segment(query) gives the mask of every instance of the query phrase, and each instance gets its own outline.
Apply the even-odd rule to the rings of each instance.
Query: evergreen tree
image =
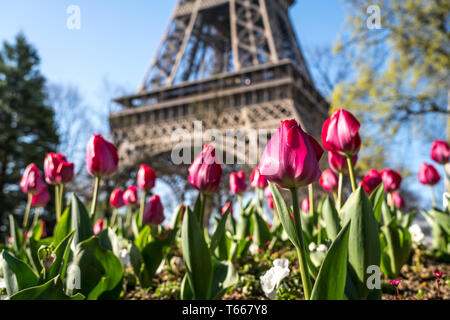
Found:
[[[26,202],[26,195],[21,192],[19,185],[20,179],[24,169],[28,164],[34,162],[42,171],[45,154],[56,149],[59,141],[54,120],[54,113],[51,107],[45,103],[46,97],[45,89],[46,81],[40,72],[39,67],[40,60],[36,50],[28,43],[23,34],[18,34],[15,39],[15,43],[4,42],[0,54],[0,224],[6,226],[9,214],[14,213],[22,215]]]

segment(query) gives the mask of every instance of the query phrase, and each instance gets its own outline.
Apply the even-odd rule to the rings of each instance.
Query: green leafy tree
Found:
[[[397,1],[377,0],[346,0],[348,11],[347,20],[350,33],[340,39],[335,48],[335,52],[344,52],[352,59],[356,75],[338,84],[333,91],[332,102],[335,106],[346,105],[370,122],[379,124],[379,132],[391,137],[407,126],[412,133],[420,125],[420,136],[435,137],[439,132],[439,137],[443,139],[446,122],[450,120],[447,104],[450,76],[450,21],[449,17],[450,2],[442,0],[401,0]],[[367,22],[372,17],[366,11],[370,5],[378,5],[381,28],[369,28]],[[424,132],[424,127],[430,130]]]
[[[45,87],[46,81],[39,71],[40,60],[36,51],[27,41],[23,34],[18,34],[14,43],[4,42],[0,54],[0,220],[0,224],[5,225],[8,215],[16,212],[22,214],[21,209],[25,206],[26,197],[20,189],[19,184],[23,170],[28,164],[34,162],[42,171],[45,154],[56,149],[59,141],[54,120],[54,113],[51,107],[45,103],[46,98]]]

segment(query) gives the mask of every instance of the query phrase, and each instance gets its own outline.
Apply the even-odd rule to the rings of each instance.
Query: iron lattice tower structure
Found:
[[[130,174],[141,162],[151,164],[175,190],[175,194],[184,189],[188,165],[174,165],[170,159],[171,150],[177,142],[171,141],[171,133],[180,128],[190,131],[194,131],[194,121],[202,120],[203,130],[213,128],[223,131],[232,128],[244,135],[251,129],[277,129],[281,120],[296,118],[305,130],[316,137],[320,135],[320,128],[328,113],[328,105],[314,86],[288,13],[295,0],[179,0],[171,18],[169,25],[155,57],[147,71],[137,93],[114,99],[124,107],[122,111],[110,115],[110,124],[113,136],[119,152],[121,171]]]

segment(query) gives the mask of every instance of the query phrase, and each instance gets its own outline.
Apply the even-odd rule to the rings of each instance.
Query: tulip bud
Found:
[[[116,208],[116,209],[119,208],[123,207],[125,204],[124,200],[123,199],[123,193],[122,189],[117,189],[113,190],[110,196],[110,203],[111,207]]]
[[[310,136],[303,131],[294,119],[282,121],[281,125],[268,143],[262,155],[258,167],[260,174],[268,180],[286,189],[295,188],[306,186],[319,179],[321,173],[318,162],[323,152],[319,144]]]
[[[260,170],[257,168],[255,168],[252,172],[250,178],[250,183],[253,188],[264,188],[268,186],[268,183],[265,177],[260,174]]]
[[[97,177],[107,176],[113,173],[117,170],[118,164],[118,156],[116,148],[113,144],[105,140],[101,134],[92,136],[87,145],[86,154],[86,167],[89,174],[93,176],[99,176]]]
[[[39,170],[35,164],[31,162],[26,168],[23,174],[20,182],[20,186],[23,192],[26,193],[36,194],[40,192],[40,191],[45,185]]]
[[[48,153],[44,161],[44,167],[45,179],[47,183],[51,184],[62,183],[66,183],[71,181],[73,177],[74,173],[74,164],[67,161],[64,155],[56,153]]]
[[[162,204],[158,195],[153,195],[150,200],[145,207],[145,208],[143,216],[143,221],[145,224],[152,225],[157,225],[161,224],[164,220],[165,219]]]
[[[150,167],[146,165],[142,164],[138,172],[137,177],[137,183],[138,187],[142,190],[149,191],[155,186],[155,183],[157,176],[151,167]]]
[[[347,158],[336,153],[329,151],[328,153],[328,157],[329,165],[332,170],[337,173],[343,173],[343,174],[348,172],[348,167]],[[352,163],[354,167],[357,161],[358,157],[356,153],[352,158]]]
[[[229,183],[231,192],[234,194],[242,195],[246,190],[247,186],[245,174],[243,170],[241,170],[237,172],[232,172],[230,175]]]
[[[440,181],[440,176],[438,172],[433,165],[430,165],[424,162],[419,170],[418,175],[419,182],[425,185],[432,186],[436,184]]]
[[[322,142],[325,149],[339,154],[343,156],[352,156],[358,153],[361,145],[361,140],[358,132],[360,127],[360,123],[350,112],[340,109],[333,112],[333,113],[325,122],[322,128]]]
[[[227,202],[222,208],[221,210],[221,214],[224,215],[230,207],[230,213],[232,216],[233,212],[233,208],[231,204],[231,202]]]
[[[301,204],[301,210],[304,212],[309,212],[309,200],[310,199],[307,198],[303,199],[303,200]]]
[[[334,173],[334,172],[328,169],[327,169],[323,171],[321,176],[319,180],[319,183],[324,190],[328,192],[332,192],[337,190],[338,186],[338,179]]]
[[[210,194],[215,193],[219,189],[222,173],[222,167],[216,155],[214,147],[210,145],[206,144],[200,154],[195,158],[193,162],[188,169],[189,173],[188,180],[196,189],[205,194]]]
[[[130,187],[129,185],[123,194],[123,198],[125,205],[130,206],[136,206],[138,202],[138,190],[136,186],[131,185]]]
[[[382,181],[381,176],[377,170],[372,168],[366,174],[363,178],[361,182],[362,185],[367,194],[370,195],[378,186],[378,185],[382,183]]]
[[[433,160],[441,164],[445,164],[449,162],[450,156],[450,148],[447,142],[439,140],[435,140],[432,145],[430,155]]]
[[[399,189],[402,179],[401,175],[398,171],[390,169],[382,169],[380,173],[381,178],[384,184],[385,190],[387,192],[392,192],[398,189]]]
[[[94,234],[96,235],[100,233],[103,229],[104,225],[104,219],[98,219],[95,223],[93,229]]]
[[[43,186],[39,192],[40,193],[35,194],[32,196],[31,205],[35,207],[44,207],[47,205],[50,200],[50,195],[48,189],[44,184]]]
[[[399,193],[395,191],[396,192],[392,192],[392,202],[394,202],[389,204],[392,205],[392,204],[399,209],[403,209],[405,207],[405,203],[403,198]]]

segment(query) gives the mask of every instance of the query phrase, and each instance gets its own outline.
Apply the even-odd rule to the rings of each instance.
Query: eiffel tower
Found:
[[[128,178],[131,171],[135,171],[141,162],[150,164],[166,182],[174,188],[174,194],[182,194],[186,187],[187,165],[174,165],[171,160],[171,151],[177,142],[172,141],[171,136],[175,130],[182,129],[192,132],[194,128],[194,121],[202,121],[203,130],[214,128],[223,132],[231,128],[245,135],[251,129],[277,129],[281,120],[294,118],[312,135],[319,137],[321,125],[327,116],[329,105],[315,88],[289,17],[289,9],[296,0],[179,0],[170,20],[167,30],[154,59],[151,63],[136,93],[114,99],[123,106],[123,111],[109,115],[111,131],[119,152],[121,170]],[[263,144],[256,153],[261,154]]]

